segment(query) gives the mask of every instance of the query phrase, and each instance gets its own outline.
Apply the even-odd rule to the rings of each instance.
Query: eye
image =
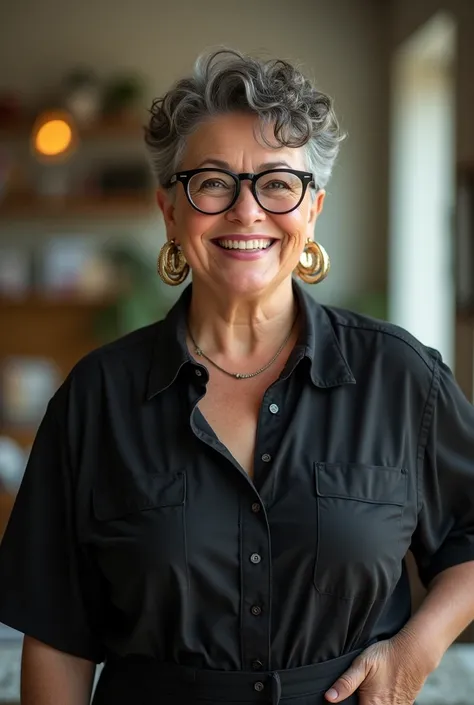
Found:
[[[204,181],[200,184],[200,188],[203,189],[212,189],[229,188],[229,185],[223,181],[218,179],[212,178],[214,179],[208,179]]]
[[[264,186],[265,189],[273,190],[277,190],[288,189],[290,188],[289,184],[282,181],[273,180],[266,183]]]

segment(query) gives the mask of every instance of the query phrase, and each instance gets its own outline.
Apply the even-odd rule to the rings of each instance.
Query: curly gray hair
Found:
[[[144,134],[154,174],[159,184],[166,187],[172,175],[178,170],[186,145],[186,137],[208,117],[231,112],[249,112],[258,116],[261,126],[260,137],[265,144],[272,147],[264,133],[264,126],[271,123],[277,146],[306,148],[307,169],[313,173],[318,187],[323,189],[329,180],[340,145],[345,136],[340,129],[330,97],[318,91],[300,71],[284,60],[263,61],[230,49],[222,49],[197,58],[192,76],[178,81],[164,96],[153,101],[150,120]]]

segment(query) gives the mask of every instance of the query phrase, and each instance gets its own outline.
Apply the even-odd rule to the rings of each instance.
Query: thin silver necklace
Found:
[[[290,339],[298,317],[297,314],[287,336],[275,354],[268,363],[254,372],[250,373],[233,373],[226,370],[219,365],[206,355],[196,343],[189,328],[188,329],[189,335],[194,347],[194,353],[198,356],[204,358],[216,368],[225,374],[236,379],[247,379],[255,377],[267,370],[275,362],[286,346]]]

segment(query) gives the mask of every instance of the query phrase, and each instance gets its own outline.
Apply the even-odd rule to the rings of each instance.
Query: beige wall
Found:
[[[386,278],[386,159],[387,129],[386,30],[383,3],[372,0],[333,0],[329,2],[314,0],[210,0],[181,0],[177,2],[158,0],[110,0],[71,2],[59,0],[16,0],[0,6],[0,86],[10,84],[33,96],[39,94],[48,83],[53,84],[75,63],[89,63],[105,75],[119,67],[132,67],[144,72],[149,82],[148,100],[164,91],[172,81],[190,69],[194,57],[205,48],[223,44],[300,61],[323,89],[335,97],[339,115],[350,136],[345,145],[330,188],[326,209],[319,224],[318,234],[333,258],[332,276],[316,291],[321,299],[342,302],[364,291],[384,288]]]

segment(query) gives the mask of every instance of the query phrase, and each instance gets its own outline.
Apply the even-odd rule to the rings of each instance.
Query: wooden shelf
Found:
[[[121,139],[134,137],[139,138],[143,137],[143,132],[145,121],[141,122],[138,118],[130,118],[126,119],[114,118],[105,118],[100,120],[88,127],[81,127],[77,128],[78,135],[80,139],[84,140]],[[0,140],[21,139],[29,139],[34,123],[34,119],[24,119],[11,125],[0,125]]]
[[[15,500],[15,496],[0,490],[0,539],[3,534],[5,529]]]
[[[30,314],[33,309],[44,309],[48,310],[72,308],[101,309],[113,304],[117,297],[113,295],[100,297],[91,295],[91,297],[76,295],[40,294],[32,293],[22,298],[11,298],[0,295],[0,310],[13,309],[19,316],[23,312]]]
[[[69,197],[63,198],[28,196],[7,196],[0,204],[0,219],[21,219],[44,218],[81,217],[91,216],[96,217],[142,217],[159,212],[151,194],[136,195],[126,194],[112,197]]]

